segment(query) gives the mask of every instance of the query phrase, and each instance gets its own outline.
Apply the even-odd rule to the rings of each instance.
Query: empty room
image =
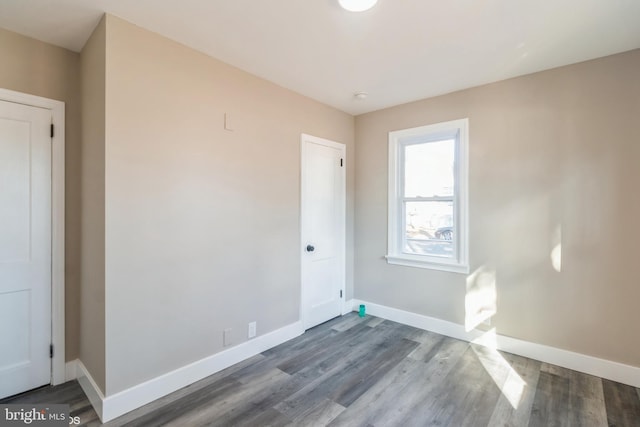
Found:
[[[640,260],[640,28],[640,0],[491,1],[301,0],[0,0],[0,426],[626,426],[640,425],[640,276],[633,265]]]

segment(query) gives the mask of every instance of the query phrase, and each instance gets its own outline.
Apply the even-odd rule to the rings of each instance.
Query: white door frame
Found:
[[[51,384],[56,385],[66,381],[65,368],[65,210],[65,102],[50,99],[0,88],[0,100],[20,104],[48,109],[51,111],[54,128],[54,135],[52,139],[51,166],[51,240],[51,285],[52,323],[51,338],[54,349],[51,370]]]
[[[344,189],[342,197],[342,215],[340,235],[341,242],[339,243],[340,251],[339,255],[340,261],[340,289],[342,293],[340,313],[345,313],[346,287],[346,159],[346,145],[344,144],[321,138],[306,134],[301,134],[301,153],[300,192],[301,196],[300,201],[300,257],[301,267],[300,276],[301,280],[300,309],[300,321],[305,329],[307,313],[305,312],[304,265],[305,248],[308,243],[302,240],[305,235],[303,220],[305,213],[305,197],[304,190],[305,174],[304,161],[307,155],[306,142],[311,141],[317,144],[337,149],[341,151],[341,156],[344,161],[344,166],[342,170]]]

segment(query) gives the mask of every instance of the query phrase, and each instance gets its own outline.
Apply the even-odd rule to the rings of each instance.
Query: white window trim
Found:
[[[469,274],[468,236],[468,118],[456,120],[408,129],[389,132],[389,162],[388,169],[389,173],[388,194],[388,248],[386,258],[388,263],[392,264]],[[457,258],[443,258],[425,255],[409,254],[402,251],[403,232],[402,227],[402,210],[399,203],[403,177],[399,174],[402,170],[398,163],[400,156],[401,141],[411,137],[424,136],[429,139],[439,140],[443,135],[459,134],[456,145],[455,172],[455,201],[454,222],[456,230],[454,234],[456,240]]]

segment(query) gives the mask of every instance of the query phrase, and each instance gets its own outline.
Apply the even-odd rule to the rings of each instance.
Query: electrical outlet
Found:
[[[248,325],[248,338],[254,338],[256,335],[257,326],[257,322],[253,321],[255,322],[250,322]]]
[[[487,317],[482,323],[482,324],[487,326],[491,326],[491,317]]]
[[[230,327],[229,329],[225,329],[223,332],[223,346],[226,347],[232,344],[232,330]]]

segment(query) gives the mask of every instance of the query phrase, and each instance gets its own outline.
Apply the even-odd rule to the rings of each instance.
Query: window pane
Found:
[[[405,202],[405,246],[404,251],[408,253],[444,257],[450,258],[454,257],[453,246],[454,229],[453,224],[453,201],[445,201],[443,202]]]
[[[404,169],[405,173],[404,182],[404,197],[411,197],[452,196],[454,189],[454,161],[455,139],[409,145],[404,147]]]

